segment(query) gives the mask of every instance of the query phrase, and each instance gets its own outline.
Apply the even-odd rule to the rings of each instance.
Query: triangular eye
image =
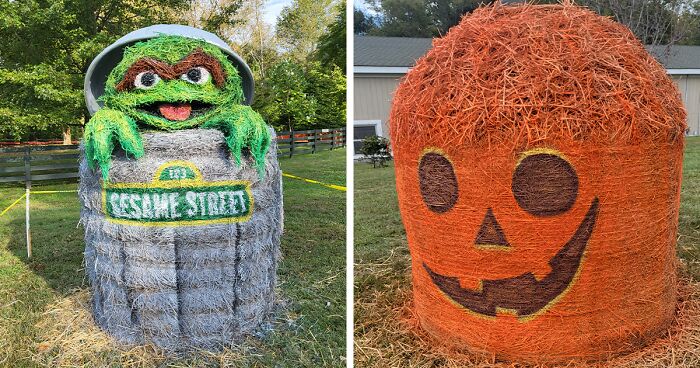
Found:
[[[573,205],[578,195],[578,177],[573,167],[564,159],[556,155],[548,153],[538,153],[525,157],[516,168],[512,180],[512,192],[519,206],[528,213],[537,216],[552,216],[567,212]]]

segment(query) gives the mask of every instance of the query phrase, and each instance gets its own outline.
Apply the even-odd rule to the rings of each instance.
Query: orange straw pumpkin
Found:
[[[673,318],[675,303],[675,243],[677,230],[685,115],[678,91],[665,72],[625,27],[572,4],[507,6],[500,4],[476,10],[441,38],[407,75],[396,92],[390,119],[400,206],[411,252],[415,310],[424,328],[446,343],[492,353],[503,359],[536,362],[598,359],[639,348],[664,333]]]

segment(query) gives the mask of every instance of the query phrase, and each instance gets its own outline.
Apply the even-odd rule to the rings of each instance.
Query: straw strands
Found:
[[[602,359],[640,349],[662,336],[673,320],[676,303],[675,256],[686,114],[678,90],[665,72],[625,27],[573,4],[508,6],[498,3],[469,14],[443,38],[434,41],[433,47],[406,76],[396,91],[391,114],[391,133],[396,165],[397,193],[412,259],[413,302],[420,326],[442,343],[485,353],[503,360],[535,364]]]
[[[433,41],[433,47],[407,74],[396,93],[392,110],[392,142],[396,148],[423,147],[426,142],[440,142],[444,145],[475,144],[487,147],[492,144],[502,144],[514,147],[529,146],[559,138],[571,138],[578,141],[615,142],[633,143],[644,141],[671,142],[680,138],[686,129],[685,114],[678,92],[662,66],[647,53],[642,45],[628,29],[610,19],[599,16],[584,8],[572,5],[497,5],[481,8],[467,16],[444,37]]]
[[[198,168],[206,182],[241,180],[249,182],[254,202],[252,217],[248,221],[191,226],[183,223],[178,226],[143,226],[110,222],[105,219],[102,204],[102,190],[98,172],[89,169],[85,159],[81,160],[81,177],[79,195],[83,205],[80,221],[85,228],[85,252],[86,272],[91,283],[95,322],[118,341],[127,344],[151,343],[170,352],[194,347],[217,350],[240,341],[243,336],[259,332],[273,307],[280,238],[282,230],[282,206],[281,175],[273,147],[266,160],[264,178],[259,175],[253,158],[245,154],[240,166],[232,161],[223,134],[216,130],[197,129],[162,133],[143,134],[145,155],[137,160],[126,158],[121,151],[116,154],[109,175],[110,183],[151,183],[157,169],[167,162],[175,160],[188,161]]]

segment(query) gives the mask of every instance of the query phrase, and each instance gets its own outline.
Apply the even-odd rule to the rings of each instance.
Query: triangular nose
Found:
[[[496,219],[491,208],[488,209],[477,234],[475,241],[475,246],[502,246],[506,247],[510,246],[500,225]]]

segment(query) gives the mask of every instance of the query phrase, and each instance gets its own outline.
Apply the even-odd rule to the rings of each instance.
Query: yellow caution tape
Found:
[[[29,193],[34,194],[43,194],[64,193],[75,193],[79,191],[75,190],[57,190],[55,191],[32,191]],[[1,212],[0,213],[0,218],[4,215],[11,209],[16,205],[23,199],[25,198],[26,194],[26,193],[19,198]]]
[[[19,198],[4,210],[0,213],[0,217],[2,217],[6,213],[18,203],[23,199],[25,198],[26,194],[26,193]]]
[[[310,183],[321,185],[335,190],[342,191],[347,191],[347,187],[331,184],[329,184],[318,181],[297,176],[285,173],[282,173],[283,176],[295,179],[304,181]],[[31,191],[30,194],[42,194],[65,193],[74,193],[79,192],[76,190],[57,190],[53,191]],[[26,197],[26,193],[19,198],[9,206],[0,213],[0,218],[4,215],[18,203]]]
[[[299,180],[324,186],[333,189],[341,191],[346,191],[347,189],[346,187],[337,185],[329,184],[310,179],[305,178],[285,173],[282,173],[283,176]]]
[[[31,191],[31,194],[43,194],[62,193],[76,193],[79,191],[75,190],[58,190],[54,191]]]

